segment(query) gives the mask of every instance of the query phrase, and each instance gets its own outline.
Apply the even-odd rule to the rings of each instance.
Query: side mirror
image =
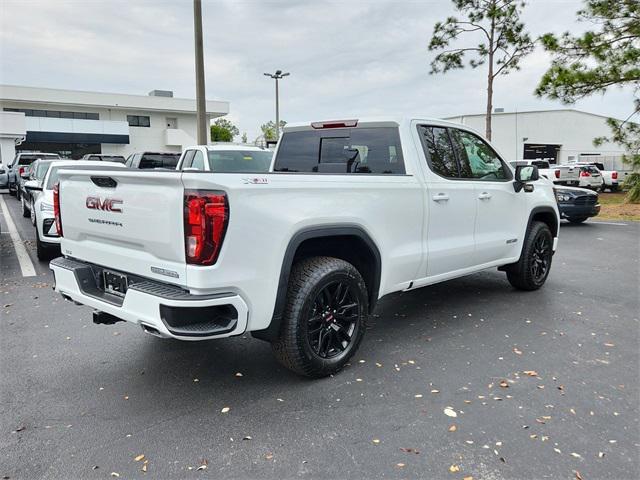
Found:
[[[527,185],[528,182],[538,181],[539,177],[538,167],[534,165],[524,165],[516,167],[515,176],[514,188],[517,193],[524,188],[528,192],[533,191],[533,185]]]
[[[28,190],[35,191],[42,191],[42,188],[37,180],[29,180],[24,183],[24,188]]]

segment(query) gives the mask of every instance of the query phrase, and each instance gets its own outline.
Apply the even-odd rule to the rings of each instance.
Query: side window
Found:
[[[182,162],[181,169],[189,168],[191,167],[195,152],[194,150],[188,150],[185,154],[183,164]]]
[[[505,180],[510,178],[510,174],[507,174],[507,168],[492,148],[483,140],[479,137],[469,132],[461,130],[456,130],[456,137],[462,147],[460,150],[460,163],[465,166],[468,165],[470,175],[461,175],[464,177],[490,181],[494,180]]]
[[[459,172],[453,145],[446,128],[438,127],[434,127],[419,125],[418,129],[429,165],[434,173],[446,178],[459,178]]]
[[[190,168],[194,168],[203,171],[204,169],[204,157],[203,153],[199,150],[198,150],[196,151],[195,152],[195,156],[193,157],[193,161]]]

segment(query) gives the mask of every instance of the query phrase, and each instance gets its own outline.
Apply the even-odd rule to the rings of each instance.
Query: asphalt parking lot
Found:
[[[640,472],[639,378],[640,374],[640,223],[590,221],[582,225],[564,224],[548,283],[539,292],[515,292],[500,272],[491,271],[384,299],[378,307],[362,346],[349,367],[335,377],[313,381],[300,378],[276,364],[268,344],[248,337],[190,343],[156,339],[129,324],[93,326],[90,309],[73,305],[53,292],[47,264],[36,260],[34,228],[20,215],[18,202],[6,194],[0,194],[35,268],[35,276],[23,276],[3,210],[0,240],[0,477],[5,479],[114,478],[339,478],[524,479],[632,479]]]

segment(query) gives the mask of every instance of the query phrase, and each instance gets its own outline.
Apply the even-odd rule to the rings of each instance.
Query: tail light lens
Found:
[[[557,179],[561,178],[560,177],[560,170],[556,169],[554,172],[556,180]]]
[[[591,176],[589,172],[585,171],[581,171],[580,174],[581,177],[589,177]]]
[[[229,217],[229,208],[226,193],[219,191],[195,190],[186,190],[184,196],[184,235],[186,264],[203,265],[213,265],[216,261],[220,252],[226,231]]]
[[[612,179],[616,180],[618,179],[618,175],[617,171],[613,171],[611,176],[612,178]]]
[[[25,170],[25,167],[19,167],[18,173],[21,177],[22,176]]]
[[[59,197],[60,193],[60,186],[59,182],[54,185],[53,192],[53,203],[55,222],[57,232],[60,237],[62,237],[63,233],[61,220],[60,201]]]

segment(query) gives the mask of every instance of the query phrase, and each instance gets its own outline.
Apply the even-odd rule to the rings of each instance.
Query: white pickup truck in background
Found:
[[[514,287],[525,290],[540,289],[548,276],[558,237],[559,211],[551,184],[539,179],[536,166],[509,167],[488,142],[467,127],[432,119],[386,118],[292,124],[285,128],[269,172],[218,173],[206,171],[62,170],[53,202],[64,256],[51,262],[56,290],[70,300],[93,307],[95,323],[133,322],[151,335],[194,341],[249,333],[270,342],[279,361],[299,374],[318,378],[338,371],[355,352],[365,332],[367,318],[379,298],[389,293],[410,290],[498,266]],[[206,146],[189,147],[206,161],[215,158]]]
[[[576,186],[580,184],[580,169],[573,164],[563,165],[550,164],[547,160],[519,160],[510,162],[513,167],[517,165],[535,165],[538,169],[539,175],[551,180],[554,184],[572,186]]]
[[[619,190],[618,173],[616,170],[606,170],[603,164],[599,162],[581,162],[574,164],[579,167],[591,177],[593,177],[593,167],[597,170],[602,180],[601,183],[597,177],[589,179],[587,175],[581,176],[580,186],[594,188],[602,191],[608,188],[611,192],[615,192]]]

